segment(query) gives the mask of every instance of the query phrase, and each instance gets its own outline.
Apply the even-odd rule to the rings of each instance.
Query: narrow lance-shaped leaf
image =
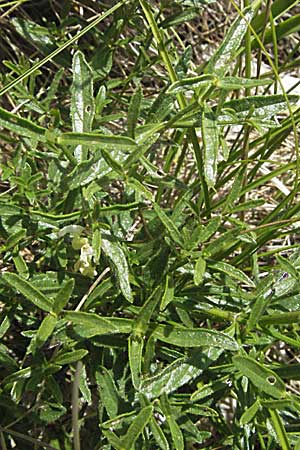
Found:
[[[250,88],[259,86],[270,85],[274,82],[270,79],[256,79],[237,77],[225,77],[225,78],[218,79],[216,83],[216,87],[227,90],[235,90],[245,88]]]
[[[240,419],[240,423],[242,426],[252,421],[252,420],[255,416],[257,412],[260,408],[261,406],[260,399],[257,399],[250,407],[245,410]]]
[[[233,362],[236,368],[245,376],[261,391],[275,398],[283,398],[286,394],[285,385],[281,379],[277,376],[275,372],[265,367],[260,363],[253,359],[249,357],[237,356],[233,358]]]
[[[115,318],[107,317],[109,318],[102,317],[96,314],[77,311],[78,312],[69,312],[65,314],[65,318],[73,323],[79,327],[75,330],[82,336],[87,337],[92,337],[98,335],[125,333],[130,333],[132,329],[132,319]]]
[[[36,346],[37,347],[41,347],[51,335],[53,332],[57,322],[57,317],[51,314],[48,314],[43,320],[37,332],[35,340]]]
[[[125,450],[121,441],[114,432],[108,429],[105,430],[102,430],[103,435],[105,436],[112,447],[113,448],[116,450]]]
[[[26,298],[31,301],[34,305],[43,310],[47,312],[50,312],[52,308],[52,303],[41,291],[36,288],[29,282],[24,279],[20,276],[16,274],[7,272],[2,275],[3,279],[13,288],[17,290]]]
[[[129,271],[127,261],[123,251],[119,243],[111,236],[109,232],[102,230],[102,241],[101,245],[104,253],[109,259],[113,267],[115,273],[122,293],[128,302],[133,302],[132,292],[129,281]]]
[[[25,238],[27,232],[26,229],[21,228],[21,229],[10,235],[7,239],[5,245],[1,246],[0,248],[0,252],[6,251],[11,248],[15,247],[23,238]]]
[[[155,337],[163,342],[165,342],[182,347],[188,348],[189,347],[200,347],[204,346],[217,347],[234,351],[238,350],[238,344],[232,337],[224,333],[212,330],[201,328],[186,328],[169,325],[158,325],[155,329],[153,333]]]
[[[138,437],[142,432],[149,421],[152,415],[153,410],[153,406],[151,405],[143,408],[136,417],[131,424],[126,434],[122,439],[122,443],[124,450],[131,450],[134,444]]]
[[[92,240],[92,246],[94,254],[93,255],[93,259],[95,264],[98,264],[100,259],[101,251],[101,232],[99,229],[95,229],[97,230],[94,230]]]
[[[103,403],[108,415],[110,419],[114,419],[117,416],[120,399],[118,393],[118,392],[113,379],[109,371],[105,367],[101,366],[96,372],[96,380],[101,401]]]
[[[88,350],[82,349],[66,352],[56,356],[52,362],[53,362],[58,365],[70,364],[74,362],[78,361],[85,357],[88,353]]]
[[[206,267],[206,263],[205,259],[201,256],[200,255],[196,262],[194,272],[194,282],[196,286],[198,286],[202,283],[205,272]]]
[[[82,145],[90,146],[92,145],[96,146],[100,146],[108,149],[110,148],[114,149],[118,146],[123,150],[126,148],[131,148],[137,145],[134,140],[129,137],[123,136],[118,136],[107,134],[94,133],[82,132],[66,132],[57,137],[56,140],[58,144],[73,145],[79,143]]]
[[[135,320],[133,324],[133,330],[128,342],[129,363],[132,377],[133,385],[135,389],[139,389],[141,372],[142,362],[142,356],[144,344],[144,339],[143,339],[149,325],[152,314],[154,310],[160,299],[160,297],[158,294],[159,288],[156,288],[152,294],[145,303],[142,308],[138,316]]]
[[[82,52],[78,50],[74,55],[72,67],[73,71],[73,80],[71,90],[72,97],[71,98],[71,105],[72,127],[74,132],[82,133],[91,131],[95,108],[93,93],[93,82],[92,71],[87,62]],[[79,163],[87,158],[88,152],[88,148],[84,147],[84,145],[78,144],[75,150],[75,156]]]
[[[56,296],[54,300],[53,307],[53,312],[57,314],[59,314],[64,307],[65,307],[69,300],[72,294],[74,287],[74,279],[69,279],[65,284],[59,291]]]
[[[204,173],[208,186],[213,187],[216,181],[217,169],[218,156],[219,148],[219,136],[218,132],[217,119],[214,114],[211,108],[206,104],[202,113],[202,135],[204,151]]]
[[[27,119],[22,118],[15,114],[9,112],[2,108],[0,108],[0,127],[11,130],[12,131],[19,135],[33,138],[39,141],[46,142],[46,137],[47,129],[39,126]]]
[[[167,439],[161,427],[154,417],[153,416],[150,420],[149,424],[154,438],[156,442],[160,449],[165,450],[170,450],[169,444]]]
[[[248,27],[248,24],[251,20],[255,12],[250,8],[252,7],[248,7],[243,10],[243,15],[239,15],[235,20],[226,35],[222,43],[214,54],[210,59],[205,69],[205,73],[214,73],[221,77],[229,70],[230,64],[235,58]]]
[[[241,117],[245,118],[250,117],[262,117],[265,119],[272,117],[279,113],[286,111],[287,109],[286,97],[280,94],[264,96],[249,96],[249,97],[231,100],[223,104],[223,109],[231,109]],[[290,103],[295,103],[299,100],[299,96],[295,95],[287,95],[287,98]]]
[[[278,263],[284,271],[288,273],[289,275],[297,280],[299,277],[299,273],[297,269],[294,266],[288,259],[283,257],[280,255],[276,255],[276,259]]]
[[[160,299],[160,289],[158,286],[149,297],[146,301],[141,309],[139,314],[135,321],[134,322],[133,329],[137,335],[143,335],[145,334],[147,329],[150,322],[151,317]]]
[[[163,412],[169,425],[173,442],[175,450],[183,450],[184,448],[184,441],[183,436],[181,430],[179,426],[175,420],[172,413],[171,406],[166,395],[167,394],[163,394],[160,400],[160,404]]]
[[[215,80],[214,76],[210,74],[206,74],[195,77],[187,78],[185,78],[175,82],[170,85],[166,92],[168,94],[175,94],[179,92],[186,91],[192,89],[196,89],[202,87],[206,87],[213,84]]]
[[[253,306],[252,307],[248,321],[247,326],[248,330],[250,330],[258,323],[266,308],[274,293],[271,288],[266,292],[262,293],[258,295]]]
[[[135,130],[139,116],[142,98],[142,90],[140,85],[139,85],[133,95],[130,102],[128,112],[128,122],[127,126],[128,130],[128,135],[132,138],[134,139],[135,135]]]
[[[180,245],[181,246],[183,246],[183,241],[180,233],[176,226],[173,222],[171,218],[169,218],[166,214],[160,207],[158,204],[154,203],[153,207],[156,213],[163,224],[169,233],[174,242]]]
[[[128,341],[128,354],[130,370],[131,371],[132,383],[135,389],[139,391],[140,383],[141,372],[142,362],[142,352],[143,354],[144,341],[142,337],[134,334],[132,334]]]
[[[254,287],[255,287],[255,285],[251,279],[241,270],[227,263],[220,261],[209,261],[208,264],[209,267],[218,271],[220,271],[237,280],[249,286]]]
[[[164,393],[168,394],[176,390],[201,374],[213,361],[217,360],[224,350],[221,348],[213,348],[213,347],[200,352],[197,350],[194,354],[193,351],[189,357],[179,358],[153,376],[148,378],[143,379],[140,388],[140,390],[149,400],[160,397]]]
[[[168,304],[172,302],[174,297],[174,289],[175,291],[174,283],[171,277],[172,276],[166,275],[165,287],[163,295],[161,301],[160,307],[160,311],[163,311],[168,305]]]

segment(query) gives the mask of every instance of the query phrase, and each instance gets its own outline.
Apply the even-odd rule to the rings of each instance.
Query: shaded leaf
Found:
[[[29,282],[24,279],[20,276],[16,274],[7,272],[2,275],[3,279],[13,288],[17,290],[26,298],[39,308],[47,312],[50,312],[52,308],[52,303],[41,291],[36,288]]]
[[[88,350],[83,349],[79,349],[79,350],[70,351],[68,352],[64,352],[56,356],[52,362],[58,365],[70,364],[74,362],[78,361],[82,359],[88,354]]]
[[[121,440],[124,450],[131,450],[134,444],[138,437],[142,432],[149,421],[152,415],[153,410],[153,406],[151,405],[143,408],[138,414],[132,422],[125,436]]]
[[[62,287],[57,294],[54,300],[52,309],[54,313],[59,314],[62,310],[67,304],[72,294],[74,287],[74,283],[75,285],[74,279],[69,279]]]

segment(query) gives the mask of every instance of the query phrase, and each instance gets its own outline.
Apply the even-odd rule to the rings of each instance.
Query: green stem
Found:
[[[269,409],[269,414],[270,414],[274,429],[276,433],[281,446],[281,450],[291,450],[291,449],[286,431],[277,410]]]
[[[142,8],[144,12],[146,18],[152,31],[154,38],[157,44],[159,53],[166,68],[171,82],[173,83],[179,80],[170,59],[169,55],[164,44],[164,40],[155,20],[149,5],[146,0],[139,0]],[[189,134],[193,147],[200,179],[201,184],[203,189],[205,205],[208,212],[210,209],[210,203],[208,189],[204,176],[203,164],[203,160],[199,144],[197,135],[195,130],[191,130]],[[188,104],[186,98],[182,93],[178,93],[177,98],[180,109],[186,108]]]
[[[74,450],[81,450],[80,440],[80,436],[79,413],[79,389],[80,377],[83,365],[81,361],[78,361],[76,365],[76,370],[74,376],[72,391],[72,420],[73,438]]]
[[[122,0],[104,13],[99,15],[95,20],[61,46],[56,49],[49,55],[39,61],[21,75],[3,87],[0,91],[0,97],[7,92],[12,88],[31,75],[37,70],[45,64],[67,48],[74,43],[115,11],[125,4],[129,0]]]

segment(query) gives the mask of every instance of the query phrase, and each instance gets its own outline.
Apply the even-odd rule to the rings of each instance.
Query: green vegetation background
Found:
[[[67,450],[214,449],[300,449],[299,354],[299,190],[298,97],[283,86],[283,77],[292,71],[296,76],[299,63],[299,0],[246,0],[242,3],[203,0],[94,2],[0,1],[1,106],[0,259],[0,362],[1,450],[43,448]]]

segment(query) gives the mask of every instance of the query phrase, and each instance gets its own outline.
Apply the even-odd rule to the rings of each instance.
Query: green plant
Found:
[[[195,64],[191,46],[184,40],[184,24],[215,5],[210,1],[151,2],[123,0],[108,8],[95,2],[77,8],[67,1],[64,8],[53,4],[43,25],[28,17],[32,10],[15,15],[8,26],[9,33],[3,49],[9,54],[16,36],[33,51],[27,59],[21,46],[11,60],[3,60],[0,118],[2,148],[0,208],[1,276],[0,362],[1,366],[0,404],[5,410],[0,427],[1,449],[17,448],[88,449],[182,449],[186,448],[285,449],[300,448],[297,350],[299,346],[299,275],[300,259],[297,238],[299,220],[298,183],[298,96],[286,93],[281,77],[298,50],[291,37],[298,32],[297,22],[286,13],[300,2],[263,1],[247,2],[242,9],[232,1],[232,22],[224,39],[205,63]],[[282,53],[278,36],[290,39],[291,50],[287,56]],[[259,74],[262,58],[270,65],[270,74]],[[23,2],[8,2],[0,7],[18,10]],[[285,155],[288,137],[294,141],[288,159]],[[250,63],[255,55],[258,71],[254,75]],[[284,89],[282,93],[269,93],[273,86]],[[74,35],[73,26],[82,28]],[[228,400],[232,407],[224,412]]]

